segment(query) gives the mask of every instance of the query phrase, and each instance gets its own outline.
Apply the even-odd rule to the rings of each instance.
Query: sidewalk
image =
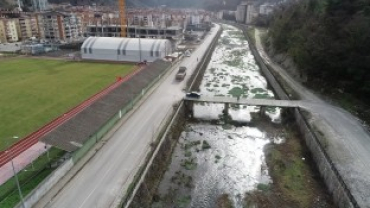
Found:
[[[14,168],[17,173],[24,169],[24,168],[36,159],[50,148],[48,145],[46,149],[45,144],[41,142],[38,142],[22,153],[13,159]],[[0,167],[0,185],[4,184],[4,183],[12,177],[14,173],[13,172],[11,161]],[[7,152],[7,155],[8,153],[10,158],[11,156],[11,152]]]

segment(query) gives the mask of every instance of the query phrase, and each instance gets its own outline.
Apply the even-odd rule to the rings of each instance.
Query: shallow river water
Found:
[[[265,162],[263,149],[266,144],[279,140],[257,127],[245,126],[237,127],[225,125],[213,125],[206,123],[189,124],[181,136],[173,154],[171,163],[158,188],[158,193],[160,200],[152,205],[153,208],[158,207],[215,208],[219,197],[223,194],[227,194],[235,207],[242,207],[245,193],[255,189],[259,183],[266,184],[271,182]],[[223,24],[223,32],[219,40],[206,71],[200,87],[202,95],[213,96],[230,96],[254,99],[274,99],[274,93],[267,88],[267,82],[261,74],[242,32],[234,27]],[[253,106],[232,106],[229,112],[233,120],[249,123],[253,123],[253,113],[258,113],[261,108]],[[222,113],[223,105],[211,104],[212,105],[194,105],[194,116],[199,119],[217,119]],[[280,108],[267,108],[266,113],[273,123],[280,123]]]

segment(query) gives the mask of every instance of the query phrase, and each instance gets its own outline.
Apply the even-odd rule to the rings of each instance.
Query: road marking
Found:
[[[99,186],[95,186],[95,188],[93,188],[89,194],[85,199],[84,201],[83,199],[81,206],[80,204],[79,208],[83,207],[83,206],[95,191]],[[105,175],[106,177],[107,175],[112,168],[112,165],[111,168],[107,169],[104,174],[100,181],[101,182],[97,184],[99,184],[104,181],[102,180],[105,179]]]

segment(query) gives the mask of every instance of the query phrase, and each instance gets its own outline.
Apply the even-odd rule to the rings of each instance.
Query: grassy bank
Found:
[[[293,130],[295,126],[289,126],[287,133],[286,142],[278,145],[272,144],[266,148],[266,162],[269,168],[269,172],[273,180],[273,184],[268,185],[260,184],[257,187],[258,190],[251,193],[247,193],[245,200],[246,208],[251,207],[256,204],[260,207],[303,207],[323,207],[330,208],[334,206],[324,184],[319,175],[314,163],[311,159],[309,153],[301,139],[299,133]]]
[[[247,32],[249,37],[252,42],[252,44],[255,44],[256,43],[255,36],[255,28],[253,27],[249,27],[247,30]]]
[[[52,165],[52,164],[56,162],[65,152],[61,150],[52,147],[49,151],[49,157],[46,152],[42,155],[32,163],[18,173],[18,177],[22,192],[23,196],[25,196],[29,193],[44,179],[57,167]],[[20,200],[20,199],[14,176],[6,182],[0,186],[0,207],[5,208],[11,208],[15,206]]]
[[[18,140],[11,137],[15,134],[21,138],[34,131],[50,121],[104,88],[115,82],[116,77],[130,73],[133,69],[133,65],[121,64],[84,63],[24,58],[15,58],[6,60],[0,60],[0,121],[2,125],[0,129],[0,151]]]

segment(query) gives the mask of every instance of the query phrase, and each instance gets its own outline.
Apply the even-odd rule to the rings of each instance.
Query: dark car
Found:
[[[186,97],[191,98],[200,98],[201,94],[197,92],[188,92],[190,93],[186,93]]]

